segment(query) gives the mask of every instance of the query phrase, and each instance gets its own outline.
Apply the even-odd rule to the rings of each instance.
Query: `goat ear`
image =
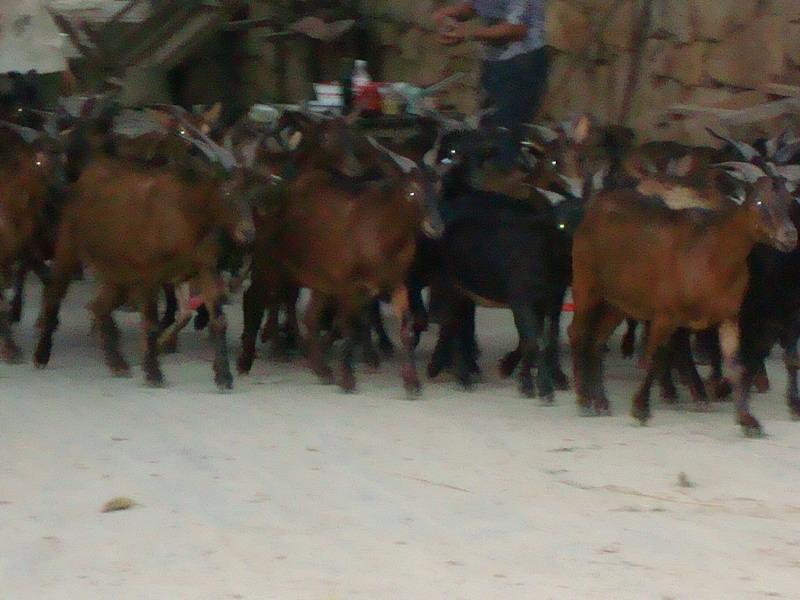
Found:
[[[526,124],[525,127],[531,131],[536,139],[536,141],[548,144],[556,140],[559,136],[557,130],[542,125],[532,124]],[[530,142],[535,144],[537,142]]]
[[[24,127],[5,121],[0,121],[0,125],[13,131],[23,139],[26,144],[30,144],[39,139],[40,133],[34,129]]]
[[[737,179],[753,184],[759,179],[767,176],[764,170],[754,164],[747,162],[738,162],[734,161],[717,164],[716,166],[726,170],[731,175]]]
[[[695,169],[695,161],[693,155],[688,154],[678,159],[671,159],[668,164],[666,171],[668,175],[676,177],[686,177]]]
[[[574,142],[579,143],[585,143],[588,139],[591,132],[592,122],[589,115],[584,114],[580,116],[573,122],[571,130],[571,137]]]
[[[252,168],[255,163],[260,140],[254,140],[241,145],[238,153],[242,163],[247,168]]]
[[[745,160],[750,161],[762,155],[758,152],[754,147],[747,143],[735,140],[717,133],[709,127],[706,127],[706,131],[712,136],[733,146],[742,156]]]
[[[656,174],[657,170],[654,164],[644,155],[638,153],[634,153],[626,159],[625,158],[624,167],[627,172],[635,177],[645,178]]]
[[[217,123],[221,116],[222,109],[222,105],[220,102],[216,102],[210,109],[203,113],[202,117],[204,122],[211,128]]]
[[[287,145],[290,151],[295,151],[300,145],[303,139],[303,133],[300,131],[295,131],[288,139]]]
[[[786,180],[788,189],[794,193],[800,185],[800,165],[784,165],[776,167],[777,173]]]
[[[552,206],[556,206],[567,199],[564,196],[558,193],[538,187],[533,188],[540,194],[546,198]]]
[[[604,166],[595,173],[592,180],[592,187],[593,191],[597,192],[602,190],[604,186],[606,177],[607,177],[609,170],[609,166]]]

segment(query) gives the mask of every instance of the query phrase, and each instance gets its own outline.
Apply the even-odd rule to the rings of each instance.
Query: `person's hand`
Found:
[[[464,42],[466,38],[466,25],[460,22],[456,22],[451,24],[448,28],[440,31],[439,38],[440,42],[449,46],[456,45]]]
[[[432,16],[433,23],[436,25],[437,30],[441,31],[447,21],[451,17],[449,13],[449,7],[445,6],[435,11]]]

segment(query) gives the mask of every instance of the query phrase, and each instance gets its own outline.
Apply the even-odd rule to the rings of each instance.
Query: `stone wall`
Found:
[[[713,116],[703,115],[678,121],[665,117],[664,109],[677,103],[734,109],[752,106],[772,99],[763,89],[765,83],[800,85],[800,0],[548,0],[548,37],[554,49],[548,92],[539,118],[560,120],[588,110],[604,121],[631,125],[643,139],[675,139],[696,143],[709,143],[704,125],[727,129]],[[442,98],[468,114],[476,110],[480,57],[478,43],[449,49],[438,44],[430,15],[442,2],[438,0],[361,0],[357,9],[364,17],[371,73],[382,80],[403,80],[418,84],[429,84],[456,70],[468,75]],[[314,65],[313,51],[305,41],[292,41],[283,55],[287,57],[288,87],[284,100],[305,98],[311,93],[309,64]],[[263,86],[273,82],[276,54],[273,44],[263,45],[255,79]],[[339,58],[355,51],[351,46],[335,50],[329,46],[324,54],[322,74],[335,77]],[[779,128],[787,119],[774,119],[731,133],[746,135]]]

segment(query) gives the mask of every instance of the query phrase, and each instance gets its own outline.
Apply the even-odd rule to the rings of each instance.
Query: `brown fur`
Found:
[[[123,159],[100,156],[94,159],[83,171],[73,187],[71,200],[63,213],[53,267],[53,279],[43,292],[44,327],[36,355],[37,365],[45,365],[49,359],[52,336],[61,300],[66,292],[71,274],[83,262],[96,268],[99,292],[91,307],[102,336],[108,365],[114,374],[126,375],[129,369],[118,350],[118,332],[110,313],[126,301],[137,302],[142,308],[147,347],[144,363],[147,382],[159,385],[164,381],[157,360],[158,320],[156,310],[157,294],[164,283],[194,278],[211,310],[211,330],[216,342],[215,379],[220,388],[230,388],[232,384],[225,343],[225,324],[216,272],[219,253],[218,232],[222,227],[239,240],[249,237],[252,226],[239,210],[235,210],[214,177],[184,174],[172,168],[144,167]]]
[[[626,315],[651,322],[646,358],[649,366],[647,378],[634,403],[634,416],[645,422],[649,417],[649,387],[655,374],[653,358],[678,327],[701,329],[722,323],[731,331],[738,330],[738,314],[748,281],[747,257],[756,241],[780,245],[796,244],[797,232],[788,217],[789,198],[787,191],[776,192],[771,179],[764,177],[755,184],[745,204],[730,211],[718,212],[668,209],[658,200],[644,197],[631,189],[600,193],[589,204],[586,215],[575,236],[573,252],[573,295],[576,313],[570,329],[579,402],[583,409],[607,410],[608,404],[602,389],[600,365],[603,344]],[[745,393],[739,390],[737,405],[739,423],[751,434],[761,427],[749,411]],[[738,382],[740,378],[735,366],[736,346],[728,340],[727,362]]]
[[[48,156],[34,145],[26,143],[13,132],[0,126],[0,290],[8,284],[11,270],[16,262],[34,250],[36,233],[40,230],[48,191],[47,185],[54,167]],[[11,336],[11,310],[4,297],[0,296],[0,357],[13,362],[20,358],[21,352]]]

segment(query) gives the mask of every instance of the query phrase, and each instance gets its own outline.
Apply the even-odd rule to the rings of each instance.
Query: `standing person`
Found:
[[[514,166],[518,152],[518,144],[522,136],[521,124],[531,119],[539,108],[545,91],[548,69],[548,55],[546,46],[545,19],[546,0],[469,0],[441,8],[432,15],[439,30],[441,44],[456,45],[472,40],[482,41],[484,48],[484,58],[481,75],[482,107],[491,111],[481,122],[481,126],[505,128],[509,134],[502,144],[496,166],[502,170],[508,170]],[[483,25],[468,32],[464,21],[476,16],[483,20]]]

